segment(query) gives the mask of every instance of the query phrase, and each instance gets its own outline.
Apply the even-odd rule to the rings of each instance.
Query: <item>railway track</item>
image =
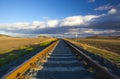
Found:
[[[25,62],[21,65],[16,68],[2,77],[2,79],[120,79],[119,77],[111,73],[104,68],[96,62],[90,58],[90,57],[86,55],[81,51],[75,47],[75,46],[68,42],[66,42],[62,40],[55,42],[45,49],[36,55],[32,57],[32,58]]]

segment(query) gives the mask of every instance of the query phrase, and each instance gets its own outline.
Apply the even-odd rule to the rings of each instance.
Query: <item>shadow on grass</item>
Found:
[[[25,55],[35,51],[36,50],[37,50],[42,47],[45,47],[52,43],[53,42],[42,42],[44,43],[34,45],[30,45],[21,49],[15,50],[12,51],[4,54],[0,55],[0,66],[4,65],[16,60],[17,59],[24,56]]]
[[[0,58],[0,64],[1,64],[0,68],[0,72],[3,72],[1,73],[0,73],[0,77],[1,77],[15,68],[21,64],[25,61],[32,57],[33,56],[41,51],[48,46],[54,42],[55,41],[48,41],[50,42],[45,43],[47,42],[40,43],[42,44],[32,45],[30,46],[19,50],[15,50],[10,52],[5,56]]]

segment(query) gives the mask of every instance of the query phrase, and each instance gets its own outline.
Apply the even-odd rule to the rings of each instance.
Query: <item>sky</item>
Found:
[[[76,33],[76,31],[79,37],[83,37],[97,35],[110,35],[108,36],[115,35],[120,35],[120,0],[0,0],[0,34],[5,34],[15,36],[29,36],[33,37],[39,35],[45,35],[61,37],[74,37]]]

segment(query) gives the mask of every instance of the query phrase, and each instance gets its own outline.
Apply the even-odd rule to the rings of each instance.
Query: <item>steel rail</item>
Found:
[[[82,57],[83,60],[96,71],[97,75],[97,78],[100,79],[120,79],[120,78],[109,71],[98,63],[90,57],[88,56],[83,52],[76,47],[77,46],[71,43],[72,42],[66,41],[64,40],[69,47],[73,50],[74,50],[74,53],[78,56]]]
[[[25,75],[25,72],[29,69],[34,67],[38,67],[37,66],[35,62],[38,60],[41,61],[43,60],[39,60],[48,54],[49,52],[53,51],[54,47],[55,48],[59,41],[56,41],[49,46],[34,56],[30,58],[30,59],[24,62],[24,63],[17,67],[13,70],[10,72],[9,72],[2,77],[1,79],[28,79],[29,77]]]

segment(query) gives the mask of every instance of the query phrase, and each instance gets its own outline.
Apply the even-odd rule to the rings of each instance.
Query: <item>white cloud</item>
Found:
[[[89,15],[83,16],[81,15],[77,16],[73,16],[67,17],[61,20],[55,20],[41,21],[34,21],[30,23],[28,22],[20,22],[8,24],[0,24],[0,31],[3,31],[17,33],[45,33],[46,28],[48,32],[49,28],[53,28],[50,30],[55,29],[61,27],[59,28],[63,28],[65,26],[71,27],[78,26],[78,27],[84,25],[84,26],[87,25],[92,21],[97,18],[104,16],[103,14],[101,15]],[[61,31],[61,29],[57,29],[59,30],[55,32],[63,33]],[[75,31],[73,32],[78,31],[80,31],[75,29],[71,31]],[[63,30],[67,32],[67,30],[63,29],[62,30]]]
[[[49,19],[49,17],[48,16],[44,16],[43,19]]]
[[[92,3],[96,1],[94,0],[88,0],[88,2]]]
[[[63,26],[77,26],[83,23],[83,21],[82,16],[70,16],[72,17],[68,17],[63,20],[60,25]]]
[[[31,26],[38,26],[42,23],[44,22],[37,21],[33,21],[31,24]]]
[[[61,20],[55,20],[41,21],[34,21],[30,23],[28,22],[20,22],[8,24],[0,24],[0,29],[11,30],[18,30],[31,29],[31,30],[36,29],[40,29],[51,28],[61,26],[75,26],[86,25],[92,20],[96,18],[98,18],[104,15],[89,15],[83,16],[79,15],[81,16],[74,16],[66,17],[65,19]]]
[[[74,26],[87,25],[88,22],[96,18],[98,18],[102,16],[100,15],[96,16],[98,15],[87,15],[85,16],[74,16],[68,17],[64,19],[63,20],[60,25],[61,26]]]
[[[109,10],[108,13],[109,14],[113,14],[117,13],[117,10],[114,8],[113,8]]]
[[[24,29],[29,28],[25,26],[29,26],[29,23],[27,22],[16,22],[18,23],[6,24],[0,24],[0,29],[6,29],[11,30],[20,29]]]
[[[45,22],[37,21],[33,21],[31,24],[31,26],[28,26],[34,29],[35,28],[42,28],[40,29],[46,28],[46,26]]]
[[[75,36],[77,31],[77,34],[81,36],[84,35],[93,35],[106,34],[115,33],[117,31],[113,30],[100,30],[88,28],[69,28],[68,31],[64,31],[63,34]]]
[[[57,27],[59,23],[59,21],[57,20],[50,20],[47,22],[47,26],[50,27]]]
[[[93,34],[102,34],[104,32],[102,31],[97,31],[93,29],[88,29],[86,30],[82,33]]]
[[[44,22],[37,21],[33,21],[32,23],[23,22],[19,22],[10,24],[0,24],[0,29],[1,29],[5,30],[3,29],[8,30],[19,30],[32,29],[30,30],[37,28],[37,27],[41,28],[45,28],[46,27]]]
[[[96,30],[92,29],[88,29],[84,31],[83,32],[83,33],[94,34],[103,34],[110,33],[114,33],[116,31],[114,30]]]
[[[84,28],[70,28],[72,29],[67,29],[69,30],[64,33],[65,34],[71,34],[76,35],[76,32],[80,34],[81,33],[83,32],[80,32],[84,30]]]
[[[93,29],[87,29],[89,30],[85,30],[84,33],[89,33],[94,32]]]
[[[50,28],[53,27],[57,27],[57,26],[59,22],[58,20],[49,20],[46,22],[38,21],[34,21],[30,23],[26,22],[20,22],[8,24],[0,24],[0,29],[11,30],[19,30],[32,29],[30,30],[37,29],[44,29],[50,27]]]
[[[100,6],[94,9],[94,10],[98,11],[107,10],[111,9],[113,6],[109,4],[101,6]]]

